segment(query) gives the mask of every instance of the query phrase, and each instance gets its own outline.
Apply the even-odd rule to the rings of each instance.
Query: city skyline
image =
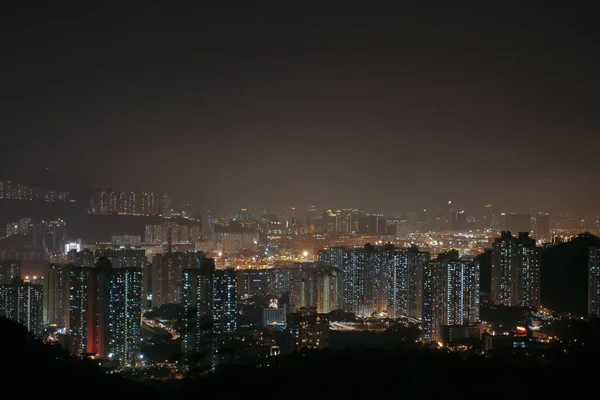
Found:
[[[19,383],[25,375],[37,383],[23,393],[64,396],[84,394],[182,398],[215,392],[230,399],[259,395],[270,387],[302,385],[320,395],[396,390],[428,398],[452,394],[514,397],[575,394],[578,381],[591,380],[600,351],[600,212],[596,140],[600,131],[599,14],[591,2],[554,5],[548,2],[463,3],[373,2],[318,3],[296,2],[127,2],[7,2],[0,13],[2,62],[0,66],[2,156],[0,160],[0,343],[5,381]]]
[[[407,209],[396,207],[385,209],[380,206],[365,209],[352,204],[346,200],[338,204],[304,203],[293,202],[289,204],[269,204],[257,201],[248,203],[240,202],[241,206],[230,204],[220,204],[210,208],[204,204],[181,203],[172,199],[170,193],[142,190],[106,188],[82,192],[75,187],[76,194],[65,190],[65,185],[59,185],[63,190],[49,189],[57,178],[50,175],[50,171],[45,171],[42,175],[46,175],[41,187],[9,179],[0,180],[0,199],[15,200],[33,200],[54,203],[74,203],[79,202],[89,206],[87,211],[93,214],[149,215],[166,215],[172,212],[185,211],[187,215],[211,214],[229,217],[244,214],[256,216],[269,213],[284,214],[291,212],[300,217],[304,217],[311,213],[318,212],[346,210],[358,210],[372,214],[394,215],[399,214],[427,212],[435,214],[443,209],[449,209],[454,212],[476,217],[486,216],[491,213],[500,214],[561,214],[568,213],[580,215],[590,215],[600,211],[596,209],[580,210],[570,210],[562,206],[557,209],[546,209],[523,205],[516,208],[503,208],[491,203],[481,204],[471,208],[463,207],[466,205],[443,199],[429,199],[418,207]]]

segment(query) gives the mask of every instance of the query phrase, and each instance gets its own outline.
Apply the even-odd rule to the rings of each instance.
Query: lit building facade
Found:
[[[325,316],[317,313],[316,309],[300,309],[295,313],[288,315],[287,322],[287,329],[294,339],[294,344],[295,350],[320,350],[326,348],[329,342],[329,322]]]
[[[333,247],[319,252],[319,262],[340,269],[342,273],[342,299],[341,306],[345,311],[354,313],[360,316],[387,315],[393,318],[404,316],[420,318],[421,314],[422,290],[422,271],[430,256],[428,252],[420,252],[417,247],[405,248],[365,246],[358,249],[353,248]]]
[[[465,325],[472,324],[478,321],[480,308],[479,297],[480,293],[479,272],[479,265],[471,260],[459,260],[446,259],[429,262],[425,267],[423,273],[423,295],[422,322],[423,338],[428,341],[442,341],[442,327],[450,325]]]
[[[198,268],[183,269],[182,288],[183,322],[182,329],[182,356],[184,365],[211,368],[213,361],[213,333],[214,323],[213,319],[214,299],[214,279],[215,267],[213,259],[204,259]]]
[[[142,285],[142,271],[138,268],[113,268],[109,259],[103,257],[98,259],[96,267],[72,267],[69,272],[70,283],[69,306],[69,348],[72,353],[81,354],[94,354],[101,358],[112,360],[122,365],[135,365],[139,360],[141,325]]]
[[[137,235],[113,235],[111,238],[111,242],[113,245],[120,246],[138,246],[142,244],[141,236]]]
[[[74,266],[79,267],[92,267],[95,262],[95,257],[94,252],[88,249],[83,249],[81,252],[74,249],[68,252],[67,255],[68,262]]]
[[[232,268],[222,270],[215,270],[214,277],[214,309],[213,314],[215,339],[218,341],[222,340],[222,335],[227,332],[233,332],[237,327],[238,301],[237,292],[238,294],[238,284],[236,271]]]
[[[600,318],[600,253],[599,248],[593,247],[589,249],[588,260],[588,316],[591,318]]]
[[[112,249],[96,250],[95,255],[95,259],[99,259],[101,257],[105,257],[109,259],[113,268],[144,268],[147,261],[144,249],[119,248],[121,249]]]
[[[92,210],[94,213],[105,214],[136,215],[156,216],[164,214],[171,209],[171,200],[169,195],[165,193],[125,191],[104,190],[97,193],[95,197],[95,204]]]
[[[536,246],[535,240],[530,237],[527,232],[520,232],[518,237],[514,237],[510,231],[505,231],[494,242],[492,247],[491,284],[491,296],[493,304],[500,304],[508,306],[540,307],[540,274],[541,248]]]
[[[343,307],[343,274],[341,270],[333,267],[325,266],[319,266],[316,271],[316,287],[317,291],[316,298],[317,313],[326,314],[332,311],[342,309]]]
[[[365,246],[365,248],[357,250],[347,250],[344,254],[343,268],[344,280],[344,310],[354,313],[358,316],[369,317],[373,315],[379,314],[387,310],[387,290],[386,273],[387,266],[385,261],[387,255],[378,252],[376,248],[369,246]]]
[[[151,225],[146,225],[145,228],[144,243],[147,245],[152,245],[159,246],[163,244],[166,239],[166,227],[161,224],[153,224]]]
[[[286,312],[285,308],[278,308],[276,303],[269,305],[271,306],[263,309],[263,323],[265,327],[274,327],[278,329],[285,329],[286,325]]]
[[[45,324],[54,324],[60,327],[66,327],[68,321],[70,284],[69,275],[69,266],[63,265],[49,265],[46,269],[44,280],[43,320]]]
[[[268,294],[268,285],[269,279],[272,274],[272,270],[240,270],[237,272],[238,276],[238,295],[243,296],[264,295]]]
[[[88,337],[93,334],[91,327],[94,318],[89,306],[92,302],[88,295],[89,294],[90,278],[92,271],[92,267],[73,267],[69,269],[69,303],[67,331],[69,335],[69,352],[76,354],[84,354],[88,353]]]
[[[40,281],[24,280],[17,278],[10,284],[6,284],[0,285],[0,315],[18,322],[26,327],[30,333],[40,338],[43,334],[43,285]]]
[[[422,293],[422,276],[424,267],[429,260],[430,256],[429,252],[421,252],[415,247],[409,248],[396,248],[383,251],[384,257],[382,261],[386,264],[387,274],[387,312],[389,317],[396,318],[408,316],[414,318],[421,319]]]
[[[184,269],[190,269],[199,268],[205,258],[204,252],[169,252],[162,254],[157,254],[153,257],[151,271],[152,269],[152,306],[157,307],[164,304],[181,304],[182,298],[182,276]]]
[[[255,250],[258,248],[259,238],[259,233],[251,231],[249,232],[219,232],[215,232],[217,245],[220,250],[225,253],[234,253],[244,249],[251,250]]]
[[[280,298],[283,294],[291,292],[293,287],[293,268],[274,268],[268,270],[267,293]]]
[[[142,272],[140,268],[126,267],[112,270],[109,278],[108,329],[108,359],[117,360],[121,365],[135,365],[139,360],[140,353],[142,294]]]

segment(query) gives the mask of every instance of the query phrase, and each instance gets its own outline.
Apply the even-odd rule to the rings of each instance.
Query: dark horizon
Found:
[[[267,207],[316,205],[325,208],[357,207],[372,212],[414,211],[450,201],[473,214],[490,202],[499,210],[522,213],[532,207],[542,211],[596,211],[598,194],[595,140],[599,127],[598,30],[593,11],[582,6],[563,8],[544,5],[467,8],[376,5],[348,5],[334,10],[286,5],[203,6],[196,4],[170,8],[134,1],[123,4],[54,4],[33,9],[19,5],[5,6],[2,15],[4,58],[0,100],[9,113],[0,123],[5,151],[0,159],[0,179],[37,180],[48,167],[69,189],[100,187],[171,192],[176,206],[188,202],[194,207],[247,207],[260,202]]]

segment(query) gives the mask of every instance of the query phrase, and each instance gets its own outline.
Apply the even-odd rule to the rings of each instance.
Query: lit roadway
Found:
[[[357,330],[357,326],[353,326],[356,324],[349,323],[335,322],[331,322],[330,325],[330,329],[334,330],[345,331],[352,331]]]
[[[142,316],[142,323],[147,326],[151,328],[159,328],[164,330],[168,332],[172,337],[172,339],[178,339],[179,337],[178,333],[173,329],[168,327],[159,321],[155,320],[147,319]]]

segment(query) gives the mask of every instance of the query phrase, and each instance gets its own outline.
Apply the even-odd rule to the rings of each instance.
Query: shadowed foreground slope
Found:
[[[59,347],[45,344],[41,341],[32,337],[25,327],[13,321],[0,316],[0,378],[3,382],[18,381],[16,389],[23,390],[27,395],[36,393],[69,398],[85,393],[90,395],[101,394],[118,394],[123,395],[132,394],[141,395],[154,393],[136,382],[130,381],[118,376],[108,375],[103,372],[91,361],[86,362],[72,358]]]

